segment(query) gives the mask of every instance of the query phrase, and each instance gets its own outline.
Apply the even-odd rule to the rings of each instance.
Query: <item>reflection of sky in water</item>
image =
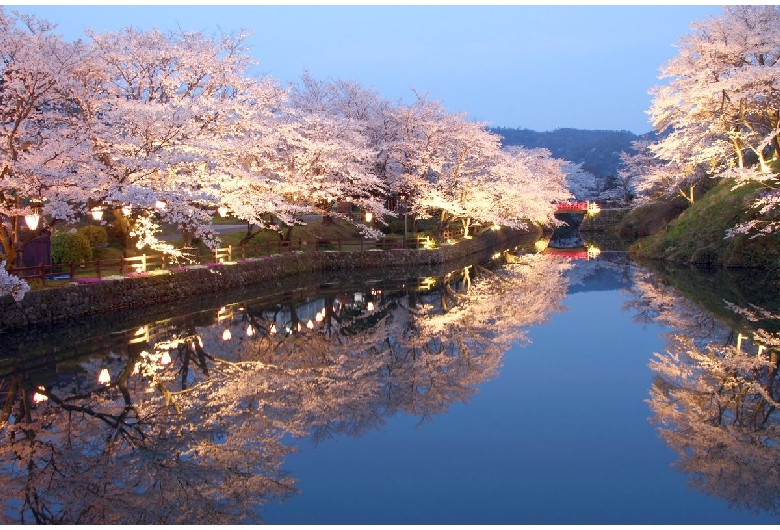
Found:
[[[300,492],[285,504],[268,506],[259,514],[270,523],[331,524],[494,524],[695,524],[777,522],[767,515],[756,517],[726,507],[729,494],[753,499],[776,496],[772,479],[774,451],[731,443],[732,454],[693,461],[712,476],[723,476],[721,464],[734,454],[757,470],[754,490],[744,488],[745,480],[719,482],[736,486],[715,500],[686,485],[689,475],[670,466],[679,458],[648,420],[653,414],[647,402],[655,376],[648,365],[654,353],[668,347],[665,324],[675,324],[683,337],[703,342],[716,335],[721,343],[730,329],[706,314],[655,276],[627,263],[624,256],[608,253],[595,260],[570,262],[560,256],[530,256],[514,259],[501,272],[502,282],[476,266],[448,275],[449,283],[426,277],[425,288],[412,297],[374,280],[350,290],[334,286],[304,291],[269,294],[276,303],[238,302],[150,325],[129,326],[130,333],[74,344],[74,350],[97,353],[77,363],[92,382],[105,365],[117,381],[124,366],[133,367],[141,348],[172,353],[172,360],[143,364],[172,390],[181,387],[178,373],[186,373],[187,385],[204,384],[195,394],[181,393],[182,416],[167,416],[159,424],[185,433],[171,442],[202,475],[218,481],[220,501],[246,494],[252,507],[266,489],[230,475],[236,464],[262,466],[263,453],[282,465]],[[78,459],[55,483],[78,508],[73,486],[103,483],[104,464],[90,465]],[[183,521],[207,522],[189,490],[172,501]],[[144,451],[114,454],[129,458],[171,454],[166,437],[152,437]],[[46,363],[36,376],[50,382],[69,374],[75,363]],[[125,387],[154,412],[159,395],[146,393],[139,374]],[[83,417],[73,424],[87,442],[105,439],[101,426]],[[713,277],[684,278],[716,302],[736,296],[711,289]],[[286,431],[325,439],[318,445],[284,435],[285,443],[301,450],[291,457],[272,440]],[[155,480],[176,480],[188,467],[174,462],[170,472],[151,473]],[[191,460],[192,450],[202,437],[220,449]],[[729,433],[705,436],[693,440],[706,450]],[[689,414],[691,426],[708,425],[709,408],[702,415]],[[215,355],[209,380],[198,374],[211,354]],[[109,465],[108,474],[135,470],[125,464]],[[110,407],[115,400],[111,392],[94,407]],[[134,508],[119,510],[114,502],[113,513],[133,518]],[[139,495],[138,511],[146,510],[149,495]],[[216,362],[240,360],[244,369]],[[260,402],[259,415],[245,411]],[[105,357],[110,344],[118,353]],[[57,414],[57,407],[40,409]],[[126,491],[111,499],[129,497]]]
[[[686,486],[687,477],[669,467],[676,457],[648,422],[650,411],[646,401],[653,376],[647,365],[654,352],[665,348],[660,325],[634,325],[630,312],[620,311],[627,297],[615,290],[579,292],[565,299],[566,312],[553,315],[549,323],[530,329],[531,345],[507,351],[499,377],[482,384],[469,404],[454,403],[446,413],[418,426],[418,417],[392,416],[380,432],[372,432],[360,438],[335,437],[314,448],[308,441],[299,442],[300,453],[288,457],[284,468],[297,478],[301,493],[282,505],[267,506],[262,515],[270,524],[436,524],[698,524],[777,523],[774,517],[728,510],[724,501],[708,498]]]

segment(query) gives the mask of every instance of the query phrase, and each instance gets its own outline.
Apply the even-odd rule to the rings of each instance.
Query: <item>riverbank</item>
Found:
[[[195,267],[152,276],[101,281],[49,290],[31,291],[18,303],[10,295],[0,298],[0,332],[34,326],[47,325],[92,315],[112,313],[132,308],[149,307],[185,300],[198,296],[320,271],[381,268],[394,267],[404,269],[440,265],[491,250],[508,248],[529,239],[538,238],[538,233],[505,229],[489,231],[477,237],[435,249],[339,252],[335,251],[313,251],[293,252],[261,258],[253,258],[232,263]]]
[[[762,189],[758,182],[735,188],[735,181],[723,180],[675,217],[659,227],[653,234],[638,240],[630,250],[632,258],[648,260],[661,260],[673,263],[703,265],[731,268],[751,268],[777,270],[780,265],[780,240],[773,234],[755,236],[739,234],[726,238],[727,230],[736,225],[760,218],[760,216],[751,205]],[[650,212],[644,212],[645,217],[651,217]]]

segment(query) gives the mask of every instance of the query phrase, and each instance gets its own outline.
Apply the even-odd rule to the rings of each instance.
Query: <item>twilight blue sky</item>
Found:
[[[59,25],[59,32],[70,40],[81,37],[84,27],[110,32],[125,27],[200,30],[210,34],[247,28],[253,33],[248,42],[260,72],[271,75],[285,85],[298,79],[306,68],[316,77],[353,79],[377,89],[385,98],[411,100],[411,87],[441,101],[449,111],[466,111],[471,119],[496,126],[519,127],[543,131],[564,128],[628,130],[638,134],[651,130],[645,112],[652,101],[647,91],[658,83],[659,67],[675,55],[674,43],[689,30],[690,23],[722,12],[717,5],[665,5],[621,6],[555,5],[547,6],[513,5],[472,6],[468,5],[165,5],[41,5],[27,4],[5,7],[33,13]]]

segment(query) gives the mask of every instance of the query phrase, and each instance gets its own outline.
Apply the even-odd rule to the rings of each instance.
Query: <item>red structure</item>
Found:
[[[589,211],[590,205],[590,201],[583,201],[577,202],[556,203],[556,211],[560,213],[585,213]]]
[[[556,257],[566,258],[571,259],[582,259],[587,260],[591,258],[589,255],[588,250],[583,248],[569,249],[555,249],[548,247],[544,252],[545,254],[552,255]]]

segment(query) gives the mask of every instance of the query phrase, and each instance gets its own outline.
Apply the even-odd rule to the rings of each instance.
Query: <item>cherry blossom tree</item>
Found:
[[[102,163],[102,186],[96,200],[112,207],[115,216],[123,218],[122,207],[128,207],[144,221],[134,226],[142,242],[169,252],[166,245],[155,245],[154,232],[158,219],[175,223],[188,234],[216,243],[209,225],[216,208],[224,203],[249,221],[260,222],[257,210],[247,211],[246,202],[239,203],[235,189],[242,188],[245,198],[257,199],[260,213],[282,203],[266,176],[251,171],[252,150],[263,148],[263,135],[269,124],[269,117],[280,104],[283,93],[271,80],[250,78],[245,72],[253,63],[246,51],[243,34],[210,37],[198,32],[124,31],[101,34],[88,31],[93,46],[94,78],[83,80],[93,91],[93,106],[88,113],[98,160]],[[251,146],[240,151],[246,156],[237,156],[241,146]]]
[[[468,121],[464,114],[447,113],[439,102],[418,94],[416,101],[408,106],[398,106],[395,113],[394,157],[401,170],[392,186],[395,191],[406,198],[410,213],[416,218],[437,217],[440,234],[454,222],[460,223],[463,235],[468,236],[472,226],[508,226],[523,229],[527,221],[555,224],[553,202],[570,196],[564,185],[563,161],[554,161],[547,150],[528,150],[518,147],[501,150],[499,136],[489,132],[483,124]]]
[[[660,162],[651,154],[649,147],[650,141],[642,138],[631,143],[631,152],[620,152],[620,163],[617,173],[617,186],[626,202],[630,199],[635,197],[639,200],[653,200],[659,196],[648,187],[640,190],[639,186],[648,183],[652,186],[655,179],[643,177]]]
[[[92,190],[91,151],[88,138],[84,133],[84,121],[78,103],[84,92],[76,81],[76,73],[83,69],[88,50],[83,43],[68,44],[54,33],[52,25],[33,16],[10,14],[0,7],[0,122],[0,243],[8,267],[20,266],[19,259],[25,243],[55,223],[71,219],[85,205]],[[21,221],[26,215],[31,229],[27,231]]]
[[[707,176],[734,178],[739,182],[758,181],[767,185],[767,192],[759,198],[755,205],[765,215],[774,211],[777,191],[777,167],[772,163],[780,151],[778,136],[780,130],[779,99],[775,73],[780,47],[780,9],[776,6],[724,6],[722,15],[692,24],[692,32],[680,39],[678,55],[661,68],[662,78],[669,79],[669,84],[655,89],[650,112],[652,123],[662,138],[648,147],[660,161],[662,170],[650,172],[643,176],[650,186],[661,181],[678,182],[690,188],[697,180]],[[766,233],[774,231],[777,223],[771,219],[739,227],[740,232],[760,228]],[[693,201],[693,188],[684,196]]]
[[[348,202],[364,212],[370,212],[380,224],[388,213],[384,205],[387,192],[386,184],[376,172],[377,147],[371,143],[367,134],[367,125],[373,117],[371,107],[376,98],[372,92],[363,90],[355,85],[350,86],[345,82],[336,83],[317,80],[305,73],[299,84],[292,87],[285,126],[287,132],[281,152],[282,169],[285,179],[284,187],[286,195],[293,203],[305,205],[310,212],[322,214],[325,220],[335,216],[353,222],[352,216],[332,211],[337,202]],[[359,221],[356,226],[366,235],[379,236],[380,232]]]
[[[582,163],[574,163],[570,162],[563,167],[566,174],[567,187],[577,201],[596,200],[599,193],[599,185],[596,176],[582,168]]]

